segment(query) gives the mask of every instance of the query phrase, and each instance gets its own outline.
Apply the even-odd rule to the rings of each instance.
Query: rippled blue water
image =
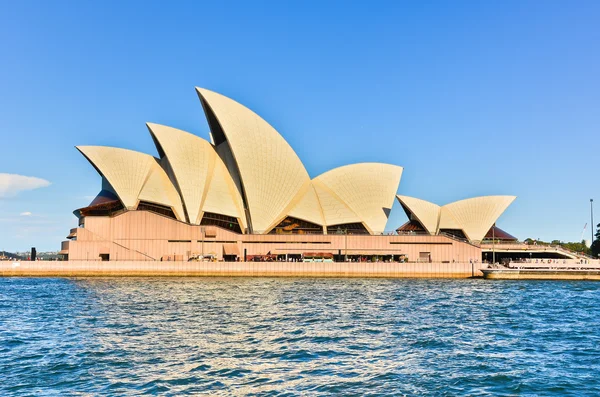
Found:
[[[0,395],[183,395],[187,394],[248,395],[323,395],[340,394],[373,395],[600,395],[600,282],[560,282],[461,280],[241,279],[0,279]]]

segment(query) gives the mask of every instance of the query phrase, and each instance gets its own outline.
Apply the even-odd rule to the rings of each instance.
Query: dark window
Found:
[[[331,242],[329,241],[266,241],[259,240],[255,241],[242,241],[242,243],[247,244],[331,244]]]
[[[329,226],[327,228],[327,234],[346,234],[350,235],[357,234],[370,234],[367,230],[362,223],[348,223],[344,224]]]
[[[460,239],[467,240],[467,239],[463,231],[458,229],[440,229],[440,234],[447,234]]]
[[[156,204],[143,201],[140,201],[139,206],[138,204],[137,210],[143,210],[153,212],[173,219],[177,219],[171,208],[164,206]]]
[[[268,234],[323,234],[323,230],[322,226],[309,222],[292,217],[288,217],[283,220],[274,228]]]
[[[233,232],[241,234],[242,233],[241,228],[238,222],[237,218],[232,217],[215,213],[205,212],[201,221],[201,225],[206,225],[217,226]]]

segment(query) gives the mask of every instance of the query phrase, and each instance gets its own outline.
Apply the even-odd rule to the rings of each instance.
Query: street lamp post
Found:
[[[492,263],[495,264],[495,222],[492,227],[492,242],[493,254]]]
[[[201,238],[201,249],[202,261],[204,261],[204,243],[205,227],[200,226]]]
[[[345,258],[344,257],[346,263],[348,261],[347,248],[347,242],[348,230],[346,227],[345,232],[345,256],[344,254]]]

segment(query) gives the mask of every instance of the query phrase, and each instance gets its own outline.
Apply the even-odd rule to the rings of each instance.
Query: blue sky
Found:
[[[0,191],[0,249],[21,250],[34,246],[42,250],[57,250],[76,220],[71,211],[85,205],[100,189],[100,177],[73,146],[78,145],[111,145],[157,154],[144,122],[167,124],[208,138],[208,128],[193,86],[205,87],[233,98],[257,112],[281,133],[302,159],[312,177],[346,163],[377,161],[405,166],[399,192],[442,204],[476,195],[511,194],[519,196],[497,224],[520,238],[579,240],[585,223],[589,223],[589,199],[594,196],[600,204],[598,173],[600,146],[600,50],[600,3],[595,1],[333,2],[175,2],[20,2],[0,2],[0,143],[0,172],[40,178],[51,183],[21,180]],[[387,229],[394,229],[405,221],[404,213],[396,202]]]

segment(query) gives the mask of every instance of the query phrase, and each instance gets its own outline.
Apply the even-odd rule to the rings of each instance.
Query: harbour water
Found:
[[[0,396],[39,395],[233,395],[503,395],[578,396],[600,395],[600,282],[364,279],[160,278],[50,279],[0,278]]]

